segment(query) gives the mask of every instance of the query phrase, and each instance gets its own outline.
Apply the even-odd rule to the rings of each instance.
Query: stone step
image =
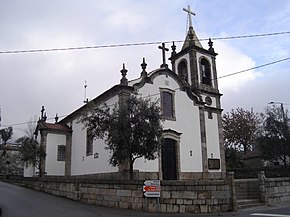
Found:
[[[236,196],[237,200],[241,200],[252,199],[259,199],[259,194],[236,194]]]
[[[263,203],[261,203],[259,199],[246,199],[242,200],[237,200],[237,205],[238,209],[242,209],[256,207],[266,205]]]

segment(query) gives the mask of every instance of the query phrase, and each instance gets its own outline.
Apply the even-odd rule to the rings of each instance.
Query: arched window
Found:
[[[174,91],[173,91],[166,89],[160,89],[161,99],[161,113],[163,118],[171,120],[175,120],[175,108]]]
[[[209,61],[204,58],[202,58],[200,62],[201,79],[201,82],[204,84],[208,85],[212,85],[211,70]]]
[[[187,82],[188,82],[188,75],[187,62],[184,60],[182,60],[178,65],[177,70],[178,68],[178,74],[181,79]]]

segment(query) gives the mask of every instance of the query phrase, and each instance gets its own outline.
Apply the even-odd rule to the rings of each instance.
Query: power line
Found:
[[[290,57],[289,57],[282,59],[271,62],[254,67],[243,70],[218,77],[217,79],[221,79],[227,77],[228,77],[245,72],[260,68],[275,64],[286,61],[290,60]],[[27,124],[31,123],[35,123],[38,121],[28,121],[30,122],[25,122],[19,123],[2,125],[1,127],[4,128],[4,127],[15,126]],[[140,97],[142,98],[146,98],[158,95],[161,93],[154,93],[147,96]],[[69,115],[62,115],[58,117],[60,118],[65,117]],[[49,118],[46,120],[51,120],[55,118]],[[114,106],[114,104],[110,105],[107,106],[111,107],[109,106]],[[177,88],[173,90],[177,90],[180,88]]]
[[[10,54],[29,53],[47,52],[64,51],[82,50],[93,49],[107,48],[124,47],[139,46],[152,45],[164,43],[172,43],[172,41],[166,41],[164,42],[158,41],[156,42],[150,42],[132,43],[118,44],[104,45],[84,46],[74,47],[60,48],[56,48],[36,49],[18,50],[4,51],[0,51],[0,54]],[[274,36],[279,35],[290,34],[290,31],[285,31],[284,32],[266,33],[262,34],[242,35],[238,36],[218,37],[214,37],[210,39],[212,40],[226,40],[237,39],[250,38],[259,37]],[[177,43],[184,42],[184,40],[176,40]],[[199,41],[205,41],[209,39],[207,39],[199,39]]]
[[[231,76],[245,72],[260,68],[271,65],[285,61],[290,60],[290,57],[286,58],[279,60],[268,63],[254,67],[247,69],[232,73],[222,76],[221,76],[216,79],[219,79]]]
[[[57,48],[39,49],[22,50],[4,51],[0,51],[0,54],[11,54],[24,53],[28,53],[45,52],[62,51],[81,50],[90,49],[109,48],[122,47],[137,46],[150,45],[155,44],[159,44],[163,42],[143,42],[141,43],[133,43],[121,44],[103,45],[88,46],[80,47],[75,47],[61,48]]]
[[[269,33],[259,34],[245,35],[237,36],[221,37],[216,37],[210,39],[214,40],[225,40],[234,39],[251,38],[257,37],[274,36],[279,35],[290,34],[290,31],[284,31],[286,32],[281,32]],[[207,39],[200,39],[203,40],[209,40]]]
[[[22,123],[7,124],[1,126],[1,128],[3,128],[11,126],[13,127],[16,126],[27,124],[37,123],[39,121],[37,120],[32,120],[34,121],[20,122]],[[60,115],[62,116],[57,116],[60,118],[66,117],[68,115]],[[47,118],[47,120],[52,120],[56,118],[54,117],[50,118]]]

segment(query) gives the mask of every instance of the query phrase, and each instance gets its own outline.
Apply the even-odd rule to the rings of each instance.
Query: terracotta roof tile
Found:
[[[64,124],[54,123],[49,123],[43,122],[45,123],[41,123],[39,129],[42,130],[49,130],[64,131],[71,131],[71,128],[68,126]]]
[[[242,159],[246,159],[257,158],[262,157],[262,152],[258,149],[256,149],[252,151],[247,153],[247,154],[242,157]]]

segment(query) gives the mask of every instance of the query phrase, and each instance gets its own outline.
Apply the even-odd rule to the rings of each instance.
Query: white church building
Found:
[[[83,123],[79,121],[82,115],[93,105],[98,106],[104,103],[108,105],[118,103],[122,94],[137,94],[141,97],[150,97],[159,99],[162,116],[164,120],[163,125],[163,136],[164,140],[158,158],[150,161],[140,157],[134,164],[134,176],[138,179],[183,180],[200,179],[215,179],[224,178],[225,172],[225,160],[221,119],[222,112],[217,78],[216,61],[217,54],[214,50],[212,42],[209,38],[208,48],[203,48],[196,35],[190,22],[188,33],[181,49],[178,52],[174,43],[171,47],[170,66],[167,64],[165,55],[168,50],[164,43],[159,47],[162,51],[163,62],[160,67],[150,72],[146,71],[146,64],[143,58],[142,71],[139,78],[131,81],[127,80],[125,66],[121,71],[121,82],[112,87],[67,116],[59,122],[51,123],[46,122],[44,108],[37,127],[40,143],[46,152],[46,156],[41,165],[43,174],[47,176],[92,176],[98,178],[122,178],[125,172],[122,168],[114,167],[109,164],[110,151],[105,149],[106,145],[104,141],[100,139],[92,140]],[[34,176],[32,168],[25,168],[24,176]]]

